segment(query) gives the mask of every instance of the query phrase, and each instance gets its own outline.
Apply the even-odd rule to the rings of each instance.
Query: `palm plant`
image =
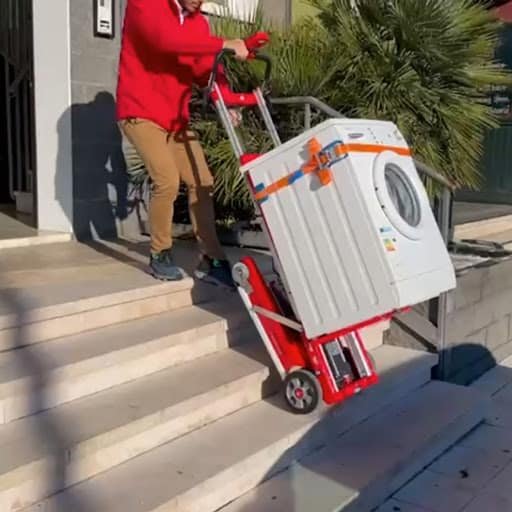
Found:
[[[510,82],[510,77],[495,59],[495,52],[499,42],[500,24],[484,6],[471,0],[325,0],[313,0],[322,24],[328,32],[339,59],[339,68],[334,81],[336,86],[330,88],[330,101],[347,116],[391,120],[398,124],[419,158],[446,175],[459,185],[473,188],[479,185],[478,166],[482,151],[482,142],[485,131],[496,125],[496,121],[485,99],[491,86]]]

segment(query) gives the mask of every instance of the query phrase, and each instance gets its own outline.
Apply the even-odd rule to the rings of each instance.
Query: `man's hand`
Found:
[[[229,115],[232,123],[234,127],[239,127],[242,121],[242,115],[240,109],[235,108],[231,108],[230,110],[229,108]]]
[[[249,52],[246,46],[244,41],[240,39],[236,39],[234,40],[228,40],[224,41],[223,48],[233,50],[237,59],[243,61],[247,59],[249,55]]]

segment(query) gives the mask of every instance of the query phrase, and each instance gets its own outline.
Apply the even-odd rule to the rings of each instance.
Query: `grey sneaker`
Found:
[[[153,276],[158,279],[168,281],[178,281],[184,278],[183,272],[174,262],[172,255],[171,249],[167,249],[155,254],[151,254],[150,259],[150,271]]]
[[[222,260],[210,258],[207,256],[203,255],[195,273],[196,278],[208,283],[229,288],[230,289],[235,290],[236,286],[233,280],[230,263],[226,260]]]

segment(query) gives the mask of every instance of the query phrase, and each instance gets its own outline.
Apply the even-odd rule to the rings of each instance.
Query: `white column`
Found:
[[[39,229],[71,233],[73,224],[72,146],[71,123],[70,33],[69,0],[53,0],[49,1],[33,0],[35,101],[37,181],[38,225]]]

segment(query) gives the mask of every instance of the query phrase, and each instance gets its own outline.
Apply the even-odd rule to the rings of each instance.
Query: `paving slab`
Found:
[[[466,437],[460,441],[459,445],[465,447],[470,447],[479,448],[494,452],[500,451],[506,454],[512,453],[512,430],[496,426],[490,425],[487,422]]]
[[[467,507],[463,509],[463,512],[512,512],[512,497],[507,497],[499,496],[485,492],[483,492],[476,497]]]
[[[483,393],[493,396],[508,385],[512,383],[512,357],[509,357],[480,377],[478,380],[473,383],[471,387]]]
[[[459,436],[482,420],[484,410],[475,408],[474,397],[464,388],[447,384],[432,382],[349,432],[334,442],[329,442],[325,449],[300,461],[288,471],[265,483],[225,508],[222,512],[308,512],[312,510],[359,512],[372,510],[454,442]],[[412,494],[397,495],[398,500],[422,506],[423,504],[410,499]],[[459,421],[463,424],[456,428]]]
[[[505,498],[511,498],[512,468],[512,462],[511,462],[489,482],[484,486],[485,492],[491,494],[495,496],[499,496]]]
[[[478,489],[483,487],[488,483],[512,461],[512,454],[506,453],[502,451],[492,451],[469,446],[456,446],[441,457],[429,467],[429,471],[450,477],[455,481],[458,480],[466,486],[470,486]]]
[[[395,501],[406,501],[433,511],[460,512],[503,512],[512,511],[512,414],[511,410],[512,400],[512,358],[508,358],[473,383],[469,388],[489,396],[490,404],[484,422],[461,440],[409,483],[395,494],[394,498],[383,505],[385,511],[391,510]],[[472,498],[467,501],[471,494]]]
[[[415,505],[417,505],[433,512],[460,512],[473,500],[476,495],[476,489],[463,483],[460,479],[438,474],[427,470],[402,489],[396,495],[396,499]]]
[[[395,499],[390,499],[385,504],[378,508],[376,512],[432,512],[425,508],[414,505]]]

